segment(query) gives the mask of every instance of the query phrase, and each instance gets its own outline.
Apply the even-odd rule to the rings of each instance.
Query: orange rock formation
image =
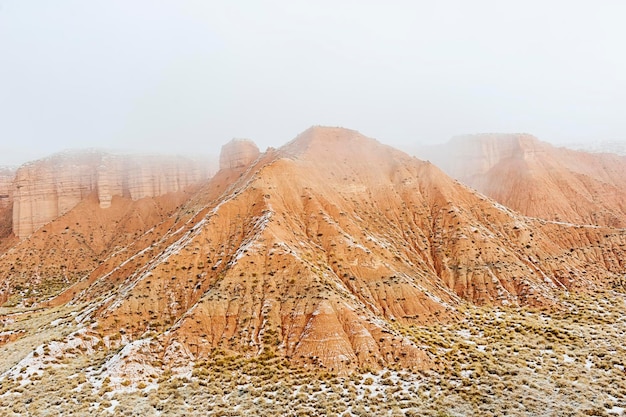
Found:
[[[211,168],[204,162],[190,160],[182,157],[109,155],[99,152],[81,152],[60,154],[22,166],[17,172],[14,187],[13,217],[12,224],[14,234],[22,239],[52,220],[66,213],[92,193],[96,193],[101,208],[109,208],[113,196],[124,196],[136,200],[147,197],[157,197],[168,193],[181,191],[185,188],[208,178]]]
[[[503,204],[526,215],[557,221],[618,227],[626,227],[626,157],[612,154],[589,153],[554,147],[526,134],[486,134],[456,137],[444,145],[422,149],[420,156],[431,160],[450,175]]]
[[[13,185],[15,176],[15,172],[10,169],[0,169],[0,253],[2,253],[2,243],[11,233],[12,228],[11,223],[13,203]]]
[[[235,145],[224,146],[222,169],[195,194],[179,197],[177,210],[172,199],[112,200],[113,211],[99,209],[97,200],[86,200],[21,243],[19,249],[0,257],[0,264],[6,265],[27,256],[27,249],[38,255],[41,264],[76,244],[95,257],[71,258],[66,270],[81,270],[49,304],[89,301],[91,318],[99,324],[86,334],[111,342],[121,334],[119,342],[128,346],[122,367],[147,358],[159,359],[168,368],[206,357],[216,348],[253,357],[269,350],[299,364],[343,371],[360,366],[377,367],[397,364],[408,367],[427,367],[425,352],[396,331],[396,324],[418,324],[453,318],[457,307],[467,302],[479,304],[542,305],[556,303],[561,292],[609,285],[625,273],[626,230],[615,228],[566,224],[521,216],[453,180],[432,164],[412,157],[349,129],[314,127],[279,149],[241,157]],[[64,231],[88,213],[93,213],[81,236]],[[6,299],[16,296],[6,284],[14,281],[14,271],[0,278]],[[132,218],[142,200],[145,204],[141,220]],[[34,284],[29,287],[33,301],[42,301],[32,294],[42,289]],[[55,253],[45,252],[51,242],[53,238]],[[87,230],[103,234],[87,238]]]
[[[233,139],[222,147],[220,158],[220,169],[234,169],[246,167],[256,160],[260,154],[260,151],[254,142],[248,139]]]

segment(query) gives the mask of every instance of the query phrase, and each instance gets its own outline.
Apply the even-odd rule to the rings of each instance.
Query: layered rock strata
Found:
[[[12,204],[13,185],[15,177],[15,171],[11,169],[5,168],[0,168],[0,207],[6,207]]]
[[[464,303],[511,305],[550,305],[557,302],[560,292],[607,285],[622,274],[626,232],[616,229],[569,225],[526,218],[453,181],[433,165],[418,160],[346,129],[312,128],[282,148],[261,154],[243,173],[226,166],[210,182],[194,216],[184,218],[146,249],[135,248],[129,262],[108,260],[85,281],[69,289],[61,299],[79,292],[78,302],[94,301],[102,294],[113,294],[94,314],[105,337],[123,332],[130,353],[125,366],[132,367],[134,358],[159,357],[170,366],[177,366],[172,351],[187,362],[207,357],[216,349],[252,357],[269,351],[302,365],[321,367],[341,372],[358,367],[403,366],[428,367],[425,352],[394,330],[396,325],[422,324],[454,317],[456,308]],[[141,335],[158,334],[148,342]]]
[[[52,157],[27,164],[18,169],[13,186],[13,196],[12,225],[14,234],[21,239],[31,234],[50,221],[66,213],[89,195],[96,192],[101,208],[109,208],[113,196],[122,196],[136,200],[147,197],[157,197],[167,193],[179,191],[192,184],[198,183],[209,176],[212,167],[202,161],[196,161],[180,157],[125,155],[112,155],[99,152],[61,153]]]
[[[67,303],[89,306],[77,317],[85,326],[70,344],[87,342],[97,350],[122,352],[101,367],[101,377],[143,379],[146,375],[133,374],[133,369],[147,370],[148,374],[193,372],[192,366],[217,353],[242,357],[284,358],[294,364],[339,372],[386,367],[426,368],[430,359],[423,346],[405,337],[405,328],[462,317],[464,304],[553,307],[568,292],[610,287],[626,275],[626,229],[553,222],[521,215],[448,177],[438,168],[345,128],[310,128],[284,147],[242,159],[227,146],[221,170],[189,197],[114,201],[109,210],[102,210],[95,194],[0,257],[0,300],[16,304],[30,302],[45,306]],[[53,291],[45,277],[58,277]],[[61,265],[57,270],[43,269],[54,262]],[[106,184],[115,191],[115,181]]]
[[[0,168],[0,239],[7,237],[11,232],[12,228],[11,223],[13,203],[13,187],[15,176],[15,171],[12,169],[4,168]]]
[[[591,153],[555,147],[527,134],[482,134],[456,137],[447,144],[420,149],[419,156],[432,161],[453,177],[505,205],[526,215],[551,220],[573,223],[617,227],[626,227],[626,157],[614,154]]]

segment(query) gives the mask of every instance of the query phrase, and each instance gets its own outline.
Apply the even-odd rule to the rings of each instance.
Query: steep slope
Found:
[[[182,191],[187,187],[207,179],[210,175],[212,168],[206,161],[177,157],[149,155],[113,155],[95,151],[90,152],[69,152],[58,154],[48,158],[26,164],[18,169],[13,188],[12,228],[15,235],[21,239],[26,237],[47,223],[66,213],[94,192],[97,196],[102,209],[110,207],[113,196],[121,196],[136,200],[147,197],[157,197],[169,193]]]
[[[486,134],[458,137],[443,145],[420,149],[418,153],[421,157],[431,160],[453,177],[507,206],[526,215],[551,220],[626,228],[626,157],[612,154],[589,153],[554,147],[529,135]]]
[[[93,272],[100,264],[170,217],[177,208],[189,199],[212,170],[212,166],[201,161],[177,157],[146,155],[114,155],[94,151],[82,152],[67,152],[24,165],[15,172],[0,176],[0,213],[3,217],[0,239],[0,302],[33,304],[54,295]]]
[[[12,231],[13,190],[13,185],[15,176],[15,172],[13,169],[5,168],[0,168],[0,255],[5,250],[4,248],[8,245],[7,240],[10,236]]]
[[[479,304],[553,305],[561,292],[609,285],[625,273],[626,231],[590,226],[574,226],[523,217],[455,182],[430,163],[423,162],[347,129],[311,128],[279,150],[269,150],[245,167],[226,164],[211,182],[162,227],[151,230],[64,293],[58,300],[91,303],[94,325],[83,332],[80,339],[103,340],[106,346],[127,346],[114,367],[107,365],[112,376],[140,378],[136,370],[161,372],[165,369],[188,370],[192,363],[218,350],[250,356],[270,354],[289,358],[292,362],[340,371],[357,367],[404,366],[427,366],[424,352],[397,332],[394,326],[425,323],[453,318],[457,307],[467,301]]]
[[[136,201],[121,197],[115,197],[109,210],[101,209],[95,194],[85,198],[66,214],[56,219],[23,240],[15,240],[11,246],[0,258],[0,304],[11,300],[10,304],[21,303],[27,305],[44,300],[90,274],[98,265],[121,249],[126,247],[157,224],[167,220],[177,207],[187,200],[191,194],[187,192],[171,193],[162,197],[141,199]]]

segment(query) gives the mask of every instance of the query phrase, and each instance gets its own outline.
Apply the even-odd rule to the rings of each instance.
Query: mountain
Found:
[[[591,153],[555,147],[528,134],[482,134],[456,137],[446,144],[422,148],[418,153],[421,157],[431,160],[451,176],[512,209],[529,216],[550,220],[573,223],[626,228],[626,157],[608,153]]]
[[[26,164],[13,172],[0,173],[0,219],[2,227],[0,237],[0,301],[33,303],[55,294],[93,271],[98,265],[117,251],[132,243],[135,238],[169,217],[209,175],[213,167],[205,161],[176,157],[149,155],[117,155],[96,151],[62,153]]]
[[[428,368],[432,364],[424,348],[402,334],[398,328],[457,320],[459,309],[468,304],[483,305],[557,307],[562,294],[610,287],[620,280],[625,271],[626,230],[606,227],[573,225],[522,216],[456,182],[436,167],[348,129],[313,127],[280,148],[260,153],[252,141],[236,140],[223,147],[219,172],[199,189],[178,198],[113,199],[111,208],[102,209],[95,194],[25,239],[0,258],[5,298],[18,306],[25,304],[53,309],[63,305],[88,306],[79,317],[80,329],[65,338],[62,346],[96,350],[123,349],[123,353],[102,365],[102,373],[118,381],[128,378],[135,383],[147,375],[171,371],[185,374],[194,363],[219,352],[234,355],[286,358],[293,365],[327,369],[334,372],[381,367]],[[61,277],[60,271],[73,278],[55,282],[56,297],[43,289],[44,276]],[[12,286],[20,276],[21,292]],[[47,359],[41,354],[31,367]],[[32,265],[46,266],[33,273]]]
[[[218,173],[177,190],[169,187],[193,162],[130,166],[125,156],[113,164],[95,154],[44,159],[40,168],[26,167],[32,182],[17,182],[25,173],[7,172],[3,203],[13,213],[17,183],[34,192],[21,194],[23,207],[52,207],[53,218],[21,238],[11,233],[4,238],[0,261],[0,413],[10,415],[83,414],[177,415],[238,414],[279,415],[383,414],[436,415],[445,412],[462,415],[539,414],[547,409],[569,414],[580,408],[590,415],[618,409],[623,402],[623,324],[626,230],[614,227],[566,223],[521,215],[451,178],[433,164],[408,155],[349,129],[312,127],[282,147],[261,152],[252,141],[238,138],[222,146]]]
[[[208,178],[211,168],[204,160],[193,161],[187,158],[152,155],[111,155],[101,152],[69,152],[55,155],[49,158],[24,165],[17,170],[13,195],[13,232],[18,238],[23,239],[50,221],[66,213],[89,195],[96,194],[101,208],[109,208],[114,196],[128,197],[132,200],[138,200],[146,197],[150,198],[181,191],[188,186],[199,182]]]

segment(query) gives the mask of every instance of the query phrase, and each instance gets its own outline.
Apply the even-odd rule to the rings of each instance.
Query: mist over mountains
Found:
[[[140,403],[124,395],[155,389],[171,377],[203,382],[199,367],[210,373],[235,360],[239,368],[272,366],[342,376],[389,370],[431,373],[454,365],[420,333],[431,327],[461,325],[480,311],[544,311],[549,315],[570,307],[569,297],[620,296],[624,291],[626,249],[624,156],[559,149],[528,135],[476,135],[454,138],[449,144],[422,149],[419,159],[349,129],[314,126],[281,147],[262,151],[249,139],[235,139],[224,145],[218,162],[171,157],[109,155],[101,152],[69,152],[26,164],[15,171],[3,171],[0,183],[0,296],[3,325],[2,381],[45,379],[57,369],[53,362],[62,358],[84,376],[84,392],[109,387],[107,397]],[[89,369],[81,363],[89,357],[95,358]]]

